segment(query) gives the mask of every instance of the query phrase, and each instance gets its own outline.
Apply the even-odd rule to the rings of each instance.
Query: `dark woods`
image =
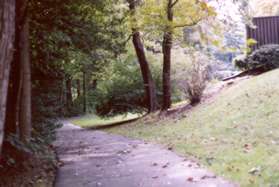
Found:
[[[0,115],[0,139],[1,165],[10,159],[21,160],[41,153],[41,147],[48,145],[54,140],[54,131],[57,126],[55,119],[62,116],[70,116],[82,114],[89,112],[96,112],[103,115],[110,115],[118,112],[123,113],[131,111],[153,112],[159,109],[166,110],[171,106],[170,58],[171,54],[172,30],[167,28],[164,33],[163,44],[164,61],[163,68],[154,67],[146,52],[140,29],[135,26],[127,30],[127,18],[137,19],[136,12],[140,5],[138,1],[134,0],[125,1],[129,7],[123,8],[123,1],[105,0],[90,1],[58,0],[54,2],[50,0],[1,0],[0,5]],[[174,5],[170,4],[170,9],[167,10],[168,20],[172,21],[172,9]],[[131,53],[126,49],[130,38],[134,51]],[[113,67],[113,74],[108,71],[109,67]],[[114,81],[106,81],[114,76]]]

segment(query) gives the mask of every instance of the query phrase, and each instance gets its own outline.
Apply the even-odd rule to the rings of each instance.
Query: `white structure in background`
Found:
[[[279,0],[250,0],[251,3],[250,4],[252,12],[251,12],[254,17],[272,16],[274,16],[279,15]]]
[[[185,40],[193,44],[203,43],[205,42],[201,42],[202,34],[206,34],[211,41],[217,40],[222,43],[220,44],[222,47],[231,48],[235,48],[241,50],[245,43],[246,37],[246,30],[245,23],[239,11],[239,7],[234,3],[230,0],[207,0],[210,6],[215,7],[217,15],[214,20],[210,19],[202,22],[199,26],[192,27],[185,30]],[[216,22],[218,25],[216,30]],[[207,43],[210,45],[210,42]]]
[[[217,77],[222,78],[230,76],[234,74],[235,70],[232,64],[233,58],[238,55],[244,50],[246,42],[246,29],[245,22],[240,12],[239,6],[238,6],[230,0],[207,0],[210,6],[214,7],[216,11],[217,15],[214,19],[209,19],[194,27],[185,29],[184,37],[186,42],[191,44],[196,47],[199,47],[213,55],[218,63],[215,64],[212,68]]]

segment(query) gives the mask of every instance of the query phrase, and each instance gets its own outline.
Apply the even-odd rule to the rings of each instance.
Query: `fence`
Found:
[[[257,49],[261,46],[267,44],[279,44],[279,16],[274,16],[270,17],[258,17],[253,19],[254,25],[258,28],[254,29],[249,27],[247,27],[247,38],[252,38],[256,40],[258,42],[257,43],[254,47],[253,45],[253,50]]]

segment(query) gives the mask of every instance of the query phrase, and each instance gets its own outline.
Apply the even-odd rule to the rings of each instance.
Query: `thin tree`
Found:
[[[22,87],[20,105],[20,110],[19,125],[20,139],[25,142],[28,142],[31,136],[32,123],[31,100],[31,70],[30,55],[30,51],[29,30],[29,22],[28,15],[27,15],[24,21],[24,22],[20,35],[20,47],[21,51],[20,56],[20,61],[22,65],[21,72]]]
[[[86,78],[87,78],[86,74],[86,70],[84,70],[83,73],[83,111],[86,115],[87,111],[87,88],[86,81],[87,83]]]
[[[181,28],[180,32],[183,32],[183,28],[190,27],[198,24],[202,20],[210,16],[215,14],[215,11],[204,2],[203,1],[189,0],[164,0],[165,4],[166,4],[165,9],[165,16],[166,18],[164,22],[162,19],[163,25],[163,42],[162,46],[163,52],[163,100],[162,110],[164,111],[169,109],[171,106],[171,67],[172,49],[174,38],[174,34],[175,30]],[[176,15],[173,14],[176,13]]]
[[[66,85],[66,104],[68,112],[71,111],[71,110],[73,106],[73,102],[72,89],[72,78],[68,76],[66,78],[66,83],[65,81]]]

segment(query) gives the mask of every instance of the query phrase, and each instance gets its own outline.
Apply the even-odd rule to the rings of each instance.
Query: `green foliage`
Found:
[[[9,135],[6,140],[9,144],[9,148],[4,156],[4,160],[8,166],[15,167],[21,167],[22,163],[25,168],[24,162],[30,162],[27,160],[33,157],[49,162],[49,164],[55,165],[56,159],[54,156],[53,151],[51,145],[55,139],[55,133],[56,129],[61,127],[61,124],[58,124],[56,120],[52,119],[45,119],[44,121],[35,124],[32,132],[32,136],[29,140],[29,142],[22,142],[18,135]],[[30,169],[29,167],[25,169]]]
[[[163,33],[167,30],[171,30],[177,38],[181,38],[183,34],[184,27],[190,27],[196,25],[201,21],[207,18],[216,16],[215,10],[206,3],[202,1],[188,0],[179,0],[173,7],[174,17],[174,21],[169,21],[167,17],[167,11],[166,13],[168,2],[167,0],[147,0],[142,3],[136,11],[136,14],[131,17],[129,23],[130,27],[138,28],[146,33],[144,36],[152,40],[161,40]]]
[[[94,74],[98,72],[120,54],[124,52],[124,46],[127,38],[124,29],[123,19],[126,15],[126,8],[122,6],[122,0],[95,0],[97,1],[85,0],[78,1],[72,0],[59,0],[54,2],[51,0],[31,0],[29,3],[29,14],[31,22],[30,33],[32,56],[32,75],[34,91],[33,104],[35,113],[35,120],[39,121],[36,118],[46,119],[58,115],[65,115],[68,111],[65,110],[65,101],[64,97],[65,87],[65,79],[80,79],[85,72],[88,78],[87,82],[90,83],[95,76]],[[78,98],[75,102],[75,106],[81,107],[82,98]],[[81,112],[80,108],[73,108],[72,114],[77,114]]]
[[[72,75],[73,74],[81,69],[83,64],[89,61],[94,64],[105,61],[119,53],[123,52],[123,46],[125,39],[125,34],[121,23],[124,15],[124,10],[118,7],[120,1],[103,0],[105,1],[92,1],[88,0],[78,1],[69,0],[65,1],[59,0],[54,3],[50,0],[46,1],[31,1],[30,3],[31,29],[33,62],[39,63],[38,66],[48,63],[46,66],[55,63],[57,68],[64,70],[65,68],[65,73]],[[104,59],[101,51],[106,51],[105,57]],[[90,60],[81,60],[80,56],[84,59],[85,57]]]
[[[244,59],[238,58],[240,59],[235,59],[234,62],[237,67],[244,70],[252,70],[257,68],[261,68],[264,70],[271,70],[279,67],[279,45],[266,45],[259,48],[259,49],[254,51],[253,53],[249,55]]]
[[[248,46],[251,47],[257,44],[257,41],[255,39],[251,38],[249,38],[246,43],[247,43]]]
[[[40,142],[46,144],[51,144],[56,138],[55,133],[57,129],[62,127],[62,124],[58,123],[56,119],[45,119],[45,120],[37,125],[36,126],[33,131],[34,136],[32,137],[36,137],[39,141],[35,140],[35,142]]]
[[[45,151],[49,150],[49,146],[55,139],[55,130],[60,127],[57,123],[57,118],[65,114],[65,102],[64,95],[65,89],[64,80],[67,78],[80,78],[82,72],[86,72],[90,80],[93,71],[98,71],[100,67],[109,62],[113,58],[124,51],[124,42],[126,37],[121,24],[125,11],[118,6],[120,1],[106,0],[98,0],[94,1],[86,0],[77,1],[73,0],[59,0],[55,1],[49,0],[30,0],[28,6],[28,15],[30,18],[30,33],[32,72],[32,122],[33,129],[31,142],[28,144],[22,144],[17,137],[11,137],[10,142],[16,148],[25,152],[39,154],[44,156]]]
[[[92,106],[96,106],[97,113],[101,115],[113,115],[119,113],[124,113],[128,111],[133,112],[142,112],[146,110],[146,104],[144,92],[144,87],[141,74],[137,60],[136,56],[132,53],[128,53],[127,55],[123,55],[118,58],[109,66],[104,69],[104,73],[100,76],[97,82],[97,86],[96,90],[92,91],[89,96],[89,100],[93,101]],[[157,87],[157,94],[159,98],[161,94],[160,90],[161,86],[160,78],[161,80],[161,67],[155,64],[151,64],[151,69],[153,77]]]

